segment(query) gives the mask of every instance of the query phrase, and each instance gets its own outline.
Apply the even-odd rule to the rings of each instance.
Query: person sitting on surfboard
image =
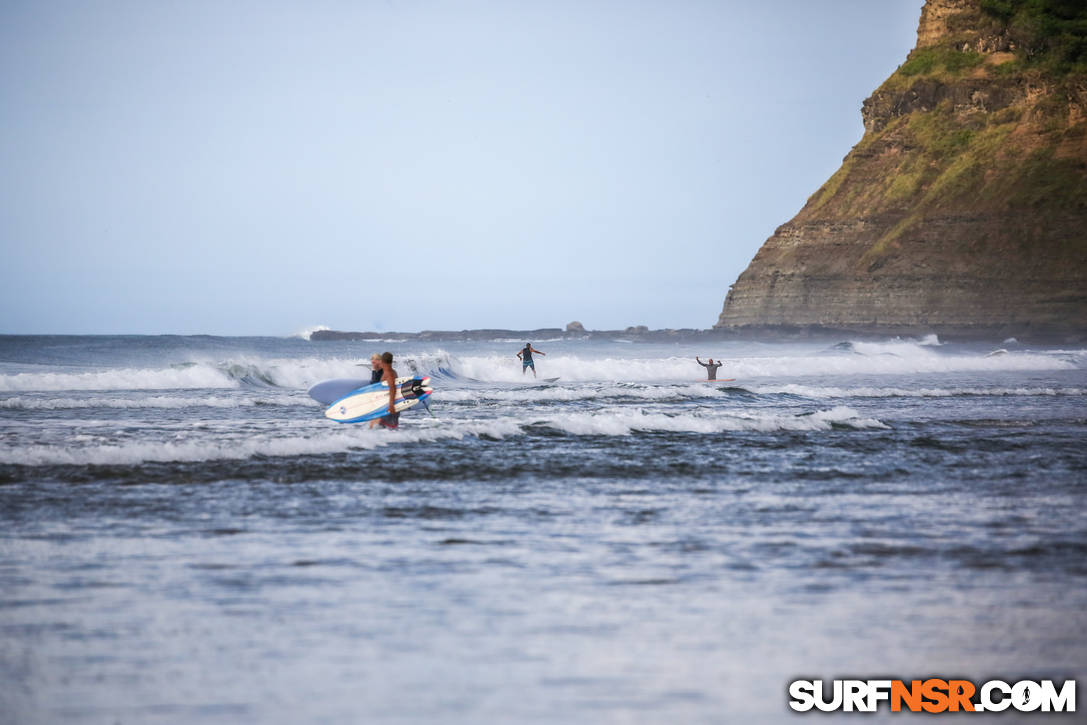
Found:
[[[717,370],[723,365],[719,362],[715,363],[713,359],[709,357],[708,363],[703,363],[697,355],[696,360],[699,364],[707,369],[707,380],[716,380]]]
[[[379,383],[382,380],[384,373],[381,363],[381,355],[376,353],[372,354],[370,359],[372,368],[371,377],[371,384]]]
[[[388,384],[389,394],[388,414],[371,422],[370,427],[380,425],[385,428],[393,430],[397,429],[398,425],[399,414],[395,409],[396,394],[398,389],[396,383],[397,375],[392,366],[393,356],[391,352],[384,352],[380,357],[382,373],[382,380]]]
[[[537,353],[541,355],[546,355],[546,353],[533,348],[529,341],[522,350],[517,353],[516,357],[522,361],[522,374],[530,367],[533,369],[534,377],[537,376],[534,364],[533,353]]]

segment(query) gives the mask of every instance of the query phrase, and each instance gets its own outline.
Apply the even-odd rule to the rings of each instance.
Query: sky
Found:
[[[801,208],[863,135],[860,104],[903,61],[915,42],[922,0],[554,0],[542,1],[303,0],[132,0],[4,0],[0,16],[0,334],[161,334],[290,335],[319,325],[341,330],[400,331],[562,327],[577,319],[589,329],[708,328],[715,323],[727,291],[766,239]]]

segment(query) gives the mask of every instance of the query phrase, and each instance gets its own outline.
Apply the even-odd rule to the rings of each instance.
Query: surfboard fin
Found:
[[[433,413],[429,405],[428,401],[425,397],[418,400],[432,417],[437,417]]]

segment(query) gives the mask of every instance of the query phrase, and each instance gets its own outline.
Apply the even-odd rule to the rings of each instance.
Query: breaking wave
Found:
[[[460,421],[454,427],[438,421],[421,419],[410,428],[394,432],[356,427],[321,428],[312,435],[281,437],[196,438],[184,441],[158,441],[146,440],[115,443],[38,444],[0,451],[0,465],[46,466],[51,465],[133,465],[151,463],[241,460],[257,457],[302,457],[371,450],[392,444],[420,443],[473,437],[494,440],[533,434],[542,428],[573,436],[627,436],[637,433],[697,433],[827,431],[838,429],[887,429],[886,424],[844,406],[800,414],[755,413],[737,410],[724,412],[698,412],[672,415],[635,409],[559,414]]]
[[[45,465],[129,465],[164,462],[189,462],[246,459],[255,456],[289,456],[318,455],[377,447],[383,443],[377,436],[353,435],[346,433],[327,433],[318,437],[268,439],[262,440],[247,439],[219,442],[196,440],[181,442],[138,441],[112,445],[93,445],[80,447],[53,445],[33,445],[14,450],[0,450],[0,464],[40,466]]]
[[[796,415],[737,411],[675,415],[637,410],[615,410],[587,413],[577,413],[543,416],[534,423],[575,435],[598,435],[613,436],[628,435],[637,432],[718,433],[730,432],[827,431],[837,428],[864,429],[885,429],[889,427],[877,419],[863,416],[851,408],[839,406],[831,409]]]
[[[784,385],[754,385],[750,387],[751,392],[759,394],[776,394],[793,395],[809,398],[892,398],[897,397],[920,398],[963,397],[992,396],[996,397],[1013,396],[1080,396],[1087,395],[1087,388],[1028,388],[1024,387],[1014,388],[999,387],[987,388],[929,388],[867,387],[830,387],[788,384]]]
[[[70,371],[41,371],[0,374],[0,392],[172,390],[252,388],[280,388],[304,390],[323,380],[368,376],[369,362],[362,357],[267,358],[248,356],[222,360],[196,360],[155,368],[135,367]],[[1046,371],[1076,369],[1085,361],[1081,351],[1015,351],[994,355],[986,353],[950,353],[935,340],[918,342],[842,343],[827,351],[790,354],[789,350],[766,356],[725,357],[717,377],[749,382],[759,378],[779,378],[977,372]],[[691,357],[597,357],[556,352],[537,359],[539,378],[558,378],[563,382],[696,384],[704,373]],[[523,373],[514,355],[497,354],[455,355],[441,349],[399,355],[396,364],[400,375],[421,374],[460,383],[539,384],[537,379]],[[633,391],[635,397],[657,394]]]
[[[351,359],[306,359],[300,360],[282,359],[240,358],[216,362],[207,361],[179,363],[160,368],[118,368],[80,372],[28,372],[0,375],[0,392],[174,390],[260,388],[284,388],[303,389],[325,378],[358,376],[361,362]]]
[[[148,390],[237,388],[240,381],[231,375],[229,371],[205,365],[187,365],[156,369],[123,368],[89,372],[69,373],[23,373],[0,375],[0,391],[23,392],[37,391]]]
[[[985,353],[947,353],[934,337],[930,342],[846,343],[848,349],[837,346],[828,352],[716,358],[724,362],[717,378],[743,381],[755,378],[780,377],[935,374],[943,373],[1044,371],[1077,369],[1077,363],[1065,356],[1034,352],[1014,352],[992,357]],[[596,358],[556,353],[536,360],[539,378],[558,377],[563,382],[698,382],[703,372],[692,358],[675,356],[662,358],[608,357]],[[404,362],[415,372],[446,372],[459,380],[501,383],[533,383],[536,379],[524,374],[512,355],[452,356],[440,351],[434,354],[407,358]]]
[[[111,397],[101,396],[90,398],[53,398],[18,396],[0,400],[0,409],[19,410],[68,410],[91,409],[163,409],[214,408],[232,409],[240,407],[258,406],[295,405],[309,400],[272,397],[257,398],[233,396],[195,396],[179,397],[158,395],[140,398],[115,396]]]
[[[307,341],[311,340],[313,333],[320,331],[326,331],[332,329],[325,325],[317,325],[305,328],[290,337],[299,338]]]
[[[1002,388],[925,388],[816,386],[796,384],[770,385],[753,384],[715,385],[697,384],[663,385],[647,383],[589,384],[566,386],[557,383],[553,385],[510,388],[497,386],[453,389],[439,388],[438,397],[441,402],[456,403],[491,402],[532,403],[636,400],[653,402],[704,401],[724,401],[740,396],[790,396],[813,399],[888,398],[906,397],[911,398],[1037,396],[1087,396],[1087,388]]]

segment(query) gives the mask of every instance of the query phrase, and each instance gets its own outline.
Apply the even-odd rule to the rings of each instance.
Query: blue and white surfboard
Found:
[[[389,397],[388,383],[381,382],[358,388],[331,403],[325,412],[327,418],[343,423],[353,423],[373,420],[388,415]],[[395,412],[400,412],[428,399],[433,391],[429,384],[430,378],[426,376],[398,377],[395,382],[397,389],[394,405]]]

